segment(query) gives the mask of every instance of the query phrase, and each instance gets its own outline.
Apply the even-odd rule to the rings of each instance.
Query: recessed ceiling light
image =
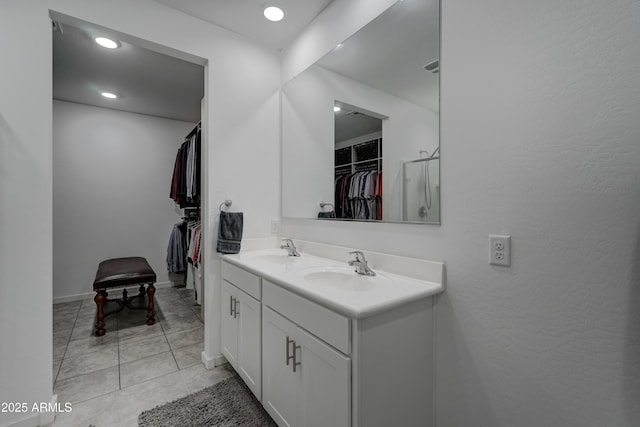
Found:
[[[118,98],[118,95],[114,93],[110,92],[107,92],[103,91],[102,93],[101,91],[101,95],[106,98],[110,99],[114,99]]]
[[[115,48],[119,47],[119,44],[115,41],[108,38],[102,37],[97,37],[94,39],[96,43],[103,47],[111,49],[115,49]]]
[[[338,106],[334,106],[333,111],[336,112],[342,111],[340,110],[342,109]]]
[[[268,20],[276,22],[282,20],[284,17],[284,12],[280,7],[274,6],[269,6],[264,9],[264,15]]]

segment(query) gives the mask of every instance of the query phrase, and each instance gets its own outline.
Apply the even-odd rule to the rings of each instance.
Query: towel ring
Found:
[[[223,206],[227,207],[227,208],[231,206],[232,205],[232,201],[230,200],[225,200],[224,202],[220,204],[219,209],[220,212],[224,211],[223,210]]]

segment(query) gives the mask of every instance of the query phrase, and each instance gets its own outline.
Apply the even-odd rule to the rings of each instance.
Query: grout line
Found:
[[[70,342],[73,335],[73,331],[75,330],[75,325],[77,321],[82,303],[78,306],[78,307],[74,321],[73,327],[71,328],[71,332],[68,337],[66,341],[65,348],[62,356],[60,360],[60,366],[59,366],[54,379],[52,387],[53,386],[55,386],[58,377],[63,363],[67,352],[68,346]]]
[[[80,397],[81,400],[78,400],[70,402],[74,406],[78,404],[83,403],[89,402],[93,400],[98,400],[98,399],[102,400],[107,396],[113,393],[116,393],[120,391],[118,390],[111,390],[113,391],[106,392],[102,394],[92,397],[88,399],[84,399],[83,397]]]
[[[178,373],[181,369],[177,362],[177,360],[173,351],[174,350],[169,342],[168,337],[167,339],[167,334],[162,323],[162,322],[159,321],[161,329],[166,341],[175,363],[178,370]]]
[[[118,389],[122,391],[121,372],[120,350],[120,337],[119,333],[120,329],[120,317],[119,312],[116,316],[116,331],[115,331],[117,335],[116,338],[117,345],[118,359]]]
[[[166,376],[168,376],[174,374],[180,370],[176,370],[178,371],[174,371],[163,374],[159,376],[143,380],[143,381],[130,385],[120,390],[126,390],[137,386],[141,384],[147,383],[151,381],[157,380]],[[166,353],[167,352],[163,352],[162,354]],[[152,357],[154,356],[150,356],[148,357]],[[153,355],[156,356],[158,355]]]
[[[120,355],[121,326],[124,326],[119,312],[112,319],[114,327],[111,333],[115,335],[117,355],[118,377],[118,388],[114,390],[87,400],[83,400],[73,403],[83,403],[93,401],[97,403],[113,393],[122,393],[122,363]],[[78,328],[85,325],[79,325],[78,321],[82,303],[76,313],[73,322],[73,326],[66,340],[64,351],[55,379],[54,384],[58,381],[58,377],[65,357],[69,360],[67,356],[68,347],[74,332]],[[145,380],[137,384],[133,384],[127,388],[155,380],[182,370],[179,365],[173,348],[169,344],[169,350],[174,361],[177,370],[157,377]],[[192,391],[183,375],[179,373],[179,380],[186,396],[192,392]],[[164,338],[168,344],[167,332],[164,327],[163,322],[158,319],[156,320],[160,325],[160,329]],[[96,370],[78,376],[90,374],[100,370],[114,368],[116,365],[108,367],[102,367]],[[133,420],[138,414],[121,414],[122,419],[126,418],[130,415]],[[190,304],[190,300],[180,297],[180,304],[186,303]],[[189,332],[198,328],[194,328],[183,331],[175,331],[182,333]],[[75,376],[61,380],[64,381],[78,377]],[[82,356],[88,353],[82,353],[72,357]],[[187,369],[197,365],[193,365],[183,368]],[[71,417],[69,421],[75,421]],[[94,332],[92,328],[92,337]],[[153,357],[158,355],[147,356]],[[201,319],[198,320],[203,323]],[[203,343],[198,344],[203,345]]]
[[[73,379],[83,376],[96,373],[97,372],[109,369],[111,369],[117,366],[118,365],[113,365],[111,366],[101,367],[97,369],[90,371],[78,374],[76,374],[72,376],[67,378],[61,379],[58,381],[62,382]]]
[[[181,389],[185,396],[194,392],[192,385],[180,371],[198,366],[198,362],[183,369],[179,367],[176,356],[173,349],[169,347],[177,370],[152,378],[131,385],[122,389],[121,367],[122,365],[120,355],[120,332],[121,320],[120,316],[116,315],[114,320],[115,325],[115,329],[112,333],[116,334],[116,347],[118,351],[118,388],[100,395],[84,400],[74,402],[74,405],[80,403],[95,402],[96,405],[102,402],[114,393],[116,393],[114,396],[118,396],[117,393],[124,393],[122,391],[141,384],[150,382],[178,372]],[[120,414],[122,419],[133,418],[137,417],[138,413],[123,413]],[[158,321],[161,325],[162,335],[168,343],[166,332],[162,326],[162,322]],[[72,417],[64,420],[72,423],[78,421]],[[193,344],[203,346],[203,342]],[[69,337],[72,335],[75,328],[71,330]],[[109,369],[115,367],[114,366],[100,369]],[[67,340],[68,345],[71,339]],[[188,332],[188,330],[178,332]],[[147,356],[153,357],[158,355]]]
[[[177,364],[174,357],[174,363],[176,363],[176,371],[173,371],[162,374],[162,375],[146,379],[140,382],[133,384],[121,389],[121,390],[130,388],[146,382],[172,374],[179,371]],[[164,351],[160,353],[143,357],[139,359],[133,360],[124,364],[134,363],[138,362],[155,357],[166,354],[171,352],[171,350],[167,350],[169,351]],[[173,353],[172,356],[173,358]]]
[[[167,341],[167,343],[169,347],[170,351],[175,363],[178,370],[179,372],[181,369],[178,363],[173,349],[169,343],[168,340],[165,334],[165,338]],[[164,335],[164,331],[163,329],[163,333]]]

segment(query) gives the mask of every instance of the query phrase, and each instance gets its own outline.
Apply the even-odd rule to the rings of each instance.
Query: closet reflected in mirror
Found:
[[[410,1],[396,3],[314,64],[282,86],[282,211],[285,218],[316,218],[340,220],[440,224],[439,63],[439,0]]]
[[[339,101],[334,101],[335,121],[335,150],[334,173],[335,187],[334,198],[335,218],[382,221],[382,124],[385,117]]]

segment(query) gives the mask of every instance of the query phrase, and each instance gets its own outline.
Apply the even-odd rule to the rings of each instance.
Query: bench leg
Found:
[[[107,298],[107,294],[105,290],[99,290],[94,298],[97,308],[97,317],[95,327],[96,325],[96,333],[95,331],[96,336],[103,336],[105,333],[104,311],[103,309],[104,303]]]
[[[150,283],[147,290],[148,300],[147,325],[153,325],[155,322],[155,314],[156,316],[155,309],[154,299],[155,289],[153,283]]]

